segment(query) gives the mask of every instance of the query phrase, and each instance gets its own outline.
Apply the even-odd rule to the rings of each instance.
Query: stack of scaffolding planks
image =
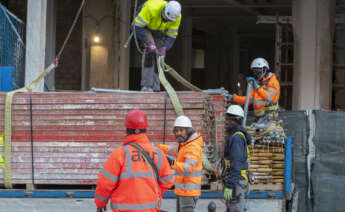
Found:
[[[15,94],[12,106],[12,170],[11,174],[12,184],[25,184],[32,183],[32,171],[34,171],[34,184],[69,184],[74,185],[95,184],[97,180],[97,175],[103,164],[113,150],[124,142],[125,135],[124,119],[128,111],[132,109],[141,109],[147,114],[149,126],[148,133],[151,142],[171,144],[175,141],[172,129],[176,115],[168,97],[163,92],[157,93],[143,93],[139,92],[123,93],[105,93],[72,92],[68,93],[32,93],[32,100],[33,140],[34,152],[31,151],[30,100],[29,94]],[[205,111],[207,104],[212,103],[212,98],[204,93],[182,92],[178,95],[186,116],[190,117],[196,130],[206,135],[210,134],[203,120],[207,115]],[[4,130],[4,121],[5,93],[0,93],[0,111],[1,125],[0,129]],[[0,168],[0,183],[3,183],[3,170]],[[210,140],[209,136],[205,136],[206,142]],[[32,167],[32,153],[34,159]],[[164,131],[164,121],[166,126]],[[222,136],[220,131],[219,137]]]
[[[254,186],[252,186],[252,190],[283,190],[284,177],[285,157],[284,141],[286,138],[282,125],[282,121],[272,121],[265,129],[257,130],[253,129],[253,127],[246,127],[247,131],[251,134],[253,141],[253,145],[249,145],[251,156],[251,160],[249,169],[255,177]]]

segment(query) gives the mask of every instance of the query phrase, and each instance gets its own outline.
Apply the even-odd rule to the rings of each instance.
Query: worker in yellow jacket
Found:
[[[202,149],[203,141],[202,136],[193,129],[191,120],[186,116],[180,116],[175,120],[174,127],[174,134],[178,141],[178,143],[172,146],[160,144],[158,146],[167,156],[167,158],[173,170],[175,170],[175,186],[174,193],[178,196],[176,208],[177,212],[193,212],[195,209],[197,201],[201,193],[202,171]]]
[[[182,16],[181,13],[181,6],[179,2],[175,1],[153,0],[148,0],[142,4],[137,11],[137,14],[133,24],[133,30],[135,31],[136,35],[144,49],[142,60],[141,87],[141,91],[160,91],[160,83],[157,72],[156,61],[156,56],[158,55],[165,56],[167,51],[172,47],[177,37]]]

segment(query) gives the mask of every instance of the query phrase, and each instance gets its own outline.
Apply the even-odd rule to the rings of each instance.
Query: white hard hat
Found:
[[[253,60],[251,64],[251,67],[249,68],[253,69],[266,68],[268,71],[269,69],[269,65],[267,61],[263,58],[257,58]]]
[[[170,21],[174,21],[178,18],[181,13],[181,4],[179,2],[175,1],[169,1],[165,6],[164,12],[164,16]]]
[[[186,116],[182,115],[178,117],[177,117],[174,123],[174,127],[192,127],[192,123],[190,119]]]
[[[228,108],[226,112],[226,114],[237,116],[243,118],[244,118],[244,112],[241,106],[237,105],[232,105],[229,107]]]

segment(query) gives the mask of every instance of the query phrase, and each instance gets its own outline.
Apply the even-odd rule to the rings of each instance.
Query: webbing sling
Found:
[[[0,149],[2,153],[3,144],[4,140],[3,133],[0,137],[0,146],[1,148]],[[1,154],[0,155],[0,163],[2,168],[4,169],[5,168],[4,161]]]
[[[159,78],[162,84],[166,90],[170,98],[176,114],[179,116],[184,114],[182,106],[179,100],[175,91],[171,85],[167,80],[164,74],[163,68],[162,67],[164,64],[164,58],[160,56],[158,56],[157,59],[157,63]]]
[[[27,86],[7,93],[5,103],[5,126],[4,135],[5,139],[4,152],[4,160],[5,158],[4,165],[5,163],[4,172],[4,182],[5,188],[12,188],[11,177],[11,148],[12,126],[12,118],[11,114],[12,110],[12,103],[14,94],[19,93],[27,92],[31,92],[32,89],[36,87],[39,82],[53,69],[55,68],[55,64],[52,64],[33,81]]]
[[[54,62],[47,67],[38,77],[27,86],[7,93],[5,103],[5,127],[4,131],[5,135],[4,157],[5,161],[4,174],[4,184],[5,188],[12,188],[11,177],[11,143],[12,129],[11,114],[13,97],[15,93],[24,92],[31,92],[33,88],[35,88],[40,81],[52,70],[57,66],[58,61],[61,56],[64,49],[71,36],[72,32],[75,27],[85,4],[86,0],[82,0],[81,4],[78,10],[74,19],[67,35],[56,57]]]
[[[168,72],[172,77],[186,87],[196,92],[201,92],[203,91],[199,88],[195,86],[186,80],[180,75],[171,67],[164,62],[164,57],[158,55],[157,60],[157,66],[158,70],[159,78],[162,84],[166,90],[170,98],[175,111],[177,115],[184,115],[183,109],[178,98],[176,94],[176,92],[171,85],[167,80],[164,74],[164,72]]]

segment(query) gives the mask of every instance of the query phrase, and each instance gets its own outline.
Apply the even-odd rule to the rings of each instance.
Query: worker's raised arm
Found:
[[[236,94],[233,94],[232,100],[234,103],[241,104],[245,104],[246,96],[240,96]],[[252,104],[252,96],[254,95],[254,91],[252,90],[250,93],[249,104]]]
[[[269,82],[267,86],[267,88],[261,87],[258,88],[257,91],[260,96],[266,101],[271,102],[278,102],[280,93],[280,85],[278,81],[275,76],[272,76],[272,78]]]
[[[110,156],[104,165],[102,170],[99,172],[98,177],[97,187],[96,188],[94,200],[95,203],[98,208],[103,208],[108,202],[108,201],[111,197],[111,195],[115,188],[116,188],[120,173],[122,165],[125,162],[120,159],[125,157],[120,157],[118,156],[122,154],[124,155],[125,154],[122,148],[117,148]]]

